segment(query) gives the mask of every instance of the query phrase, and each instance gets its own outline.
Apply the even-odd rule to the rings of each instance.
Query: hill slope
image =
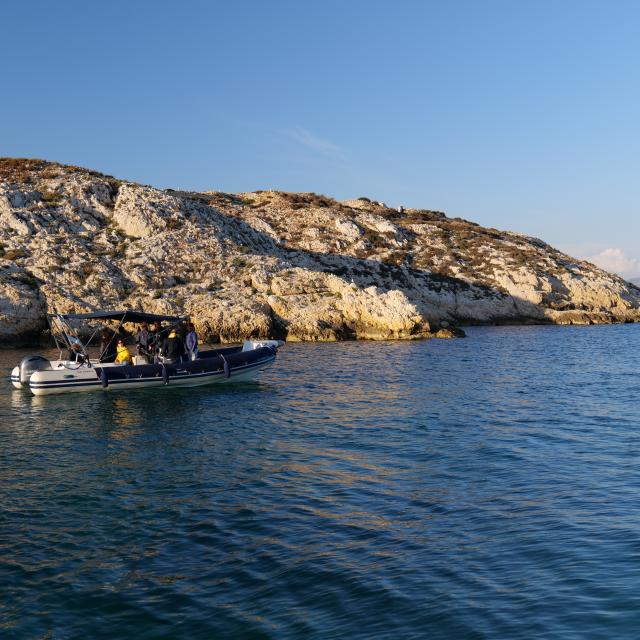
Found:
[[[280,336],[292,340],[331,340],[347,338],[407,338],[433,335],[443,327],[466,323],[578,323],[634,321],[640,317],[640,289],[585,262],[573,259],[537,239],[484,227],[434,211],[409,209],[401,213],[364,199],[339,202],[324,196],[267,191],[241,194],[197,193],[162,190],[120,180],[88,170],[44,161],[0,158],[0,340],[13,342],[33,338],[45,329],[45,312],[131,307],[166,313],[189,312],[206,338],[227,341],[248,337]]]

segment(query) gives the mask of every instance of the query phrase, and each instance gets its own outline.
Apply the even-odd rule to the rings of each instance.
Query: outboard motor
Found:
[[[50,370],[52,369],[50,361],[44,357],[35,355],[36,356],[27,356],[22,359],[19,366],[20,383],[24,385],[28,385],[30,377],[34,372],[39,371]]]

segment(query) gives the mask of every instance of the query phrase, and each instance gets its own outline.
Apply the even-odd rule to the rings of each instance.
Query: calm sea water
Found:
[[[640,632],[640,325],[595,327],[474,328],[463,340],[448,341],[287,345],[259,383],[208,388],[35,398],[11,389],[7,379],[0,390],[0,638],[637,638]],[[0,369],[6,376],[23,352],[0,352]]]

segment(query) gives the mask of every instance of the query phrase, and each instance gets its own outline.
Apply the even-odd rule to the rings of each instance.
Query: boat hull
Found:
[[[33,372],[28,383],[29,390],[36,396],[97,391],[118,392],[144,388],[161,387],[187,387],[253,380],[258,373],[272,364],[276,358],[277,350],[276,346],[266,346],[243,350],[239,348],[205,352],[197,360],[170,364],[134,365],[101,365],[92,367],[84,366],[73,369],[67,368]]]

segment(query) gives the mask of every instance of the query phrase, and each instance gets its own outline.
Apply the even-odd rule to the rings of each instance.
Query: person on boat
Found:
[[[115,360],[115,364],[125,364],[132,365],[133,363],[132,358],[129,352],[122,339],[119,339],[117,343],[117,354]]]
[[[74,335],[69,335],[68,338],[69,343],[68,356],[68,360],[77,362],[81,363],[85,362],[85,357],[83,351],[83,347],[81,341]]]
[[[164,359],[164,362],[173,363],[178,362],[185,353],[184,344],[177,334],[175,329],[171,329],[167,337],[162,344],[160,352]]]
[[[117,354],[116,341],[115,334],[109,329],[105,327],[101,333],[101,338],[99,362],[102,363],[114,362]]]
[[[151,354],[156,355],[161,347],[162,341],[162,331],[161,322],[156,321],[151,324],[149,330],[150,336],[150,340],[149,345]]]
[[[190,360],[196,360],[198,353],[198,337],[194,327],[193,323],[188,323],[188,332],[185,338],[185,344]]]
[[[189,325],[187,320],[182,320],[178,326],[176,332],[178,336],[183,342],[186,346],[186,337],[189,331]]]
[[[141,325],[136,337],[136,342],[137,354],[142,356],[149,357],[151,353],[151,349],[152,335],[146,322],[143,322]]]

